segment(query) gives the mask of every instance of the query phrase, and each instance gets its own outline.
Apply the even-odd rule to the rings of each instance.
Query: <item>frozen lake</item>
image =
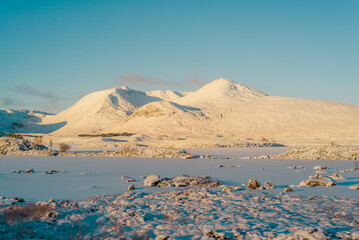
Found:
[[[79,200],[98,195],[114,194],[126,192],[130,183],[121,176],[129,176],[137,180],[133,183],[139,192],[169,191],[175,188],[143,187],[143,180],[140,176],[147,176],[156,173],[162,177],[182,176],[184,173],[192,176],[210,176],[215,179],[221,180],[224,184],[240,185],[247,184],[249,178],[255,178],[263,185],[265,181],[269,181],[276,185],[277,189],[269,190],[258,190],[274,193],[280,193],[289,185],[297,185],[303,180],[315,174],[314,166],[321,165],[329,167],[322,175],[327,176],[342,170],[354,168],[354,161],[287,160],[249,159],[240,159],[241,157],[272,154],[286,151],[290,148],[240,148],[232,149],[224,148],[220,149],[190,149],[191,153],[204,155],[209,154],[213,156],[226,157],[231,159],[175,159],[151,158],[103,157],[55,157],[21,156],[0,156],[0,196],[11,197],[20,197],[28,201],[46,201],[50,199],[64,199]],[[359,198],[359,191],[347,188],[350,186],[359,184],[359,171],[339,173],[347,179],[337,182],[339,186],[329,187],[317,187],[313,188],[307,187],[294,188],[295,193],[303,195],[323,195],[340,196],[352,198]],[[24,170],[32,167],[36,172],[32,174],[9,173],[11,171]],[[67,171],[62,173],[42,175],[41,171],[51,169]],[[305,166],[307,170],[288,169],[289,166]],[[241,167],[227,167],[227,165],[238,165]],[[220,169],[218,165],[225,165]],[[90,171],[87,175],[81,174]]]

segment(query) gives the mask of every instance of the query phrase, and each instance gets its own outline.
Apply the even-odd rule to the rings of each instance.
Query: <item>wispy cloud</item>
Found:
[[[207,83],[208,82],[202,81],[195,70],[192,77],[188,78],[188,82],[190,85],[194,85],[198,87],[201,87]]]
[[[16,86],[15,87],[15,91],[22,94],[40,98],[46,101],[46,103],[45,104],[47,109],[54,109],[58,108],[60,104],[59,103],[60,100],[63,100],[63,98],[54,93],[53,93],[49,91],[42,91],[35,88],[29,85],[29,84],[24,83]]]
[[[18,107],[27,105],[22,101],[14,98],[7,97],[3,97],[5,98],[0,99],[0,103],[1,103],[0,105],[6,107]]]
[[[181,86],[182,84],[177,82],[165,81],[163,80],[158,78],[141,76],[133,73],[127,73],[126,75],[122,75],[118,77],[115,81],[116,84],[130,85],[145,86],[145,87],[153,85],[170,86]]]

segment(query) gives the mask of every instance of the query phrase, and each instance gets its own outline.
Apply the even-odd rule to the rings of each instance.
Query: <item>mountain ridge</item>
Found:
[[[83,97],[76,103],[64,111],[53,116],[44,116],[39,124],[58,126],[59,128],[49,134],[53,136],[71,136],[75,137],[79,134],[91,134],[111,132],[132,132],[145,135],[152,139],[164,135],[177,139],[203,137],[211,138],[216,142],[216,136],[228,137],[228,141],[256,137],[272,138],[281,141],[334,141],[359,144],[359,120],[359,106],[322,100],[312,100],[274,96],[270,96],[262,92],[239,83],[221,78],[207,84],[194,92],[182,92],[167,90],[161,90],[144,92],[124,87],[108,89],[91,93]]]

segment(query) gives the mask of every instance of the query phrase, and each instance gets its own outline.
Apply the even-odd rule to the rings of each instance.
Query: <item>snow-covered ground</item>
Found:
[[[179,159],[157,158],[83,157],[13,156],[0,156],[0,196],[4,196],[0,210],[0,239],[6,239],[165,239],[359,239],[359,196],[358,191],[348,187],[359,185],[359,171],[342,171],[355,168],[355,162],[348,160],[292,160],[270,159],[243,159],[243,157],[276,154],[287,151],[289,147],[277,148],[199,149],[188,149],[191,153],[204,156],[208,153],[212,158]],[[198,176],[210,176],[215,180],[221,180],[225,187],[144,187],[144,177],[155,173],[163,177],[172,177],[185,175]],[[337,173],[341,174],[345,179],[335,181],[338,185],[330,187],[307,187],[291,186],[294,192],[284,192],[285,188],[291,185],[297,185],[303,180],[318,173],[325,177]],[[249,178],[257,179],[263,187],[265,180],[273,183],[277,188],[266,190],[258,190],[246,189]],[[6,207],[12,202],[11,197],[25,198],[25,202],[16,206]],[[11,171],[24,170],[34,168],[34,173],[11,173]],[[52,174],[42,174],[42,171],[58,170]],[[131,183],[137,188],[132,191],[127,190]],[[36,206],[30,204],[45,200]],[[50,203],[46,203],[50,199],[56,199]],[[131,178],[136,182],[127,182]],[[243,190],[234,187],[241,186]],[[59,201],[67,199],[73,201]]]
[[[333,187],[293,187],[294,193],[302,195],[325,195],[354,198],[358,198],[359,192],[348,187],[359,184],[359,171],[340,172],[341,170],[354,169],[354,161],[308,160],[253,159],[240,159],[244,157],[281,153],[290,148],[240,148],[238,149],[188,149],[192,153],[202,155],[210,154],[218,159],[174,159],[152,158],[88,157],[51,157],[29,156],[0,156],[0,195],[7,197],[20,197],[28,201],[46,201],[50,199],[64,199],[79,200],[98,195],[125,193],[130,184],[134,184],[137,192],[170,191],[174,188],[151,188],[143,186],[143,176],[155,174],[165,177],[181,176],[185,174],[193,176],[208,176],[221,181],[225,184],[242,186],[247,184],[250,178],[256,179],[263,185],[265,181],[269,181],[276,185],[276,189],[259,191],[274,193],[281,193],[288,185],[297,185],[303,180],[317,173],[312,167],[319,165],[329,167],[320,174],[327,177],[334,173],[340,173],[346,180],[336,180],[338,185]],[[32,167],[35,172],[31,174],[21,173],[11,173],[11,171],[24,170]],[[52,169],[61,171],[57,173],[43,175],[41,171],[48,171]],[[137,182],[129,183],[123,176],[134,178]],[[307,169],[291,169],[290,166],[302,166]],[[221,164],[225,167],[217,167]],[[231,164],[235,167],[227,167]]]

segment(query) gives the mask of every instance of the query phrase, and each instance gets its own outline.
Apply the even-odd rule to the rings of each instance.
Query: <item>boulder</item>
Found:
[[[129,184],[128,190],[131,190],[129,191],[134,190],[135,190],[135,186],[131,184],[130,186]]]
[[[312,187],[323,186],[328,187],[338,185],[330,179],[321,175],[317,174],[313,176],[309,176],[309,178],[300,182],[299,186],[308,186]]]
[[[260,187],[260,183],[255,179],[249,179],[248,186],[249,189],[258,189]]]
[[[275,185],[270,182],[265,181],[264,189],[274,189],[275,187]]]
[[[286,188],[285,188],[284,192],[293,192],[293,189],[288,187]]]
[[[157,187],[171,187],[171,185],[168,181],[164,180],[161,181],[161,182],[157,184]]]
[[[157,186],[157,185],[161,180],[159,176],[157,175],[151,175],[147,177],[144,181],[144,186]]]
[[[327,166],[314,166],[313,168],[314,170],[318,170],[327,169]]]
[[[184,187],[188,186],[188,184],[184,182],[174,182],[175,187]]]
[[[329,176],[330,177],[335,180],[345,180],[345,178],[341,175],[339,173],[335,173]]]

